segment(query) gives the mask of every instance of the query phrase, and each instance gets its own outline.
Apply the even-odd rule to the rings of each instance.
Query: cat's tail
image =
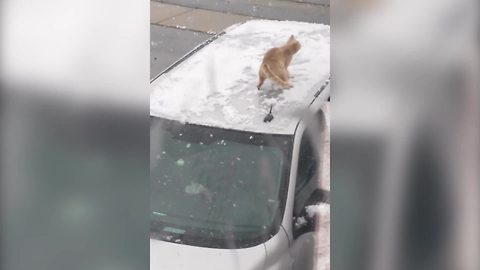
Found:
[[[272,71],[268,64],[263,63],[267,72],[270,76],[269,77],[273,80],[280,85],[284,87],[290,87],[290,84]]]

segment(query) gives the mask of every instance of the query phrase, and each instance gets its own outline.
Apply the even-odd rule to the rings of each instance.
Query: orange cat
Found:
[[[297,53],[301,49],[301,44],[297,41],[293,35],[292,35],[284,46],[277,48],[273,48],[268,51],[265,55],[259,71],[259,83],[256,89],[260,90],[260,88],[263,84],[266,78],[270,79],[282,87],[286,88],[290,88],[292,87],[289,82],[289,74],[288,67],[292,59],[293,55]]]

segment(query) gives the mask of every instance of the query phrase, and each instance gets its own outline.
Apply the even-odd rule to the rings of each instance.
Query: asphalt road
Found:
[[[159,74],[165,69],[191,50],[199,44],[211,37],[211,35],[199,32],[195,32],[187,30],[183,30],[155,25],[150,25],[151,39],[151,64],[150,75],[152,79]]]

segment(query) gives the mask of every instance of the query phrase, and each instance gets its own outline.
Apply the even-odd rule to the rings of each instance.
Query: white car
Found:
[[[318,146],[325,127],[324,108],[330,94],[329,78],[330,68],[330,26],[306,23],[257,20],[233,26],[196,48],[153,80],[150,101],[151,128],[150,133],[151,212],[150,235],[150,270],[202,269],[215,270],[247,270],[312,269],[314,264],[315,236],[315,215],[310,206],[329,202],[328,191],[321,189],[319,178],[322,152]],[[282,45],[292,34],[302,43],[302,48],[294,58],[290,66],[292,89],[282,90],[270,84],[260,91],[256,89],[258,69],[263,55],[270,47]]]

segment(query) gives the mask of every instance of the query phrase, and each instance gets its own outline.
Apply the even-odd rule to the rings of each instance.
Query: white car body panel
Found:
[[[267,253],[267,257],[264,270],[291,270],[293,266],[293,259],[290,252],[290,245],[289,240],[283,228],[280,228],[280,230],[275,236],[265,243],[266,251]]]
[[[263,270],[266,257],[265,246],[261,244],[253,247],[240,249],[222,249],[199,247],[150,239],[150,270],[190,270],[197,269],[220,270]]]

